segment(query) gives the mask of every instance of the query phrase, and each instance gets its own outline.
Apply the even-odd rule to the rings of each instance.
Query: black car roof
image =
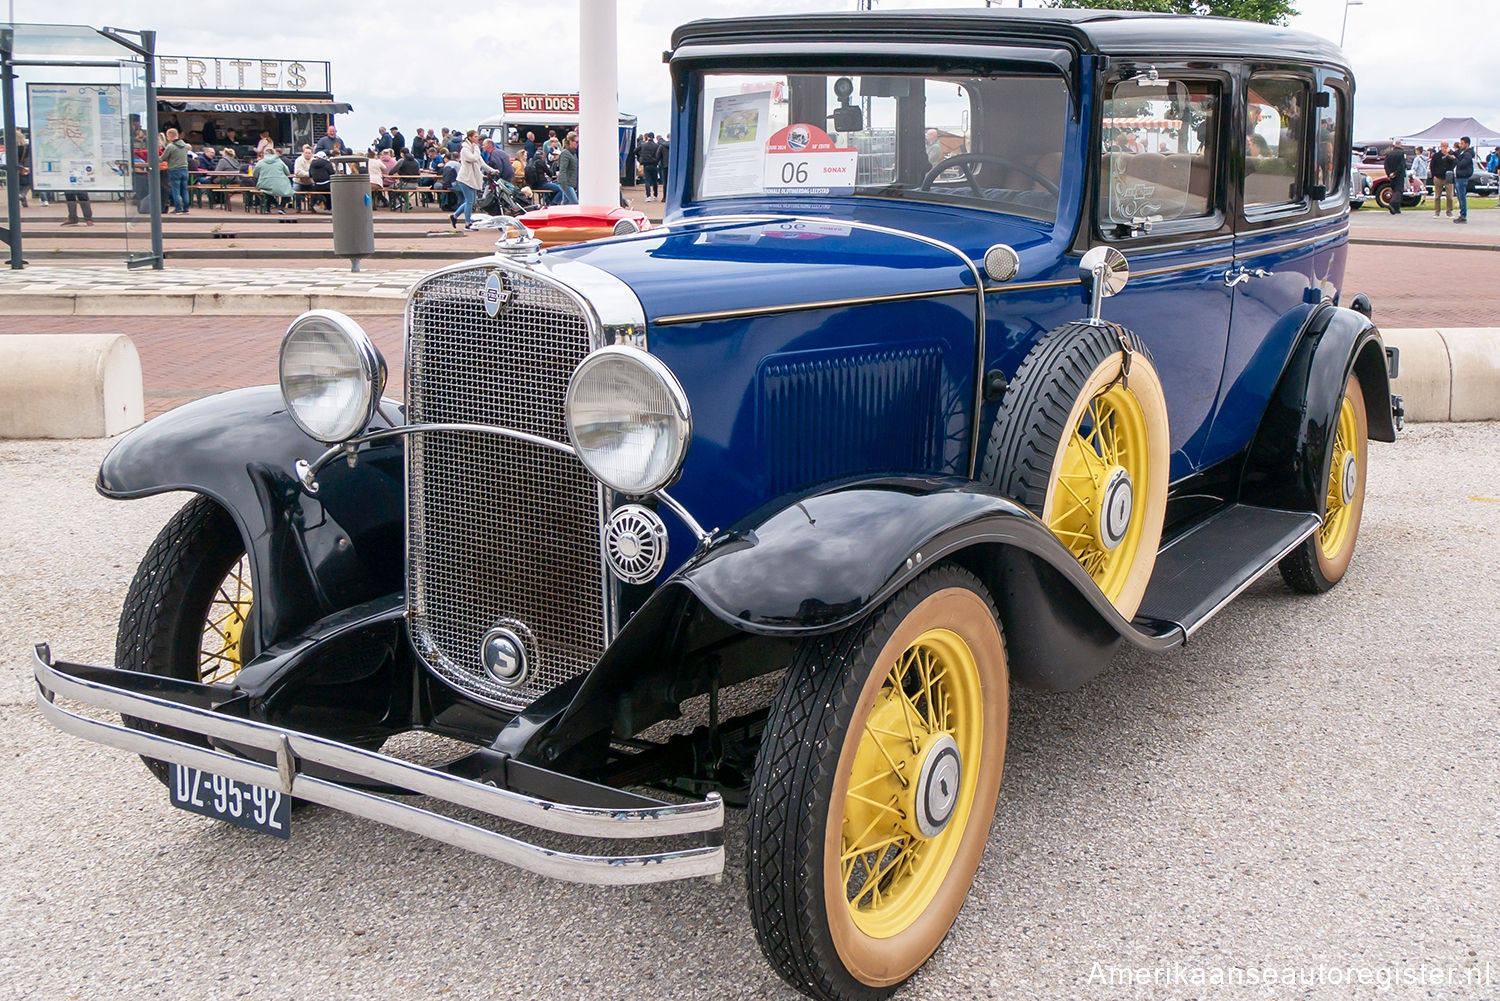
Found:
[[[693,21],[674,30],[671,46],[721,46],[825,39],[840,42],[895,41],[909,45],[925,42],[1012,44],[1042,41],[1066,45],[1081,52],[1137,56],[1228,57],[1334,65],[1347,69],[1349,65],[1341,50],[1329,40],[1307,32],[1236,19],[1108,10],[1024,8],[1016,9],[970,8],[962,9],[927,9],[781,15]]]

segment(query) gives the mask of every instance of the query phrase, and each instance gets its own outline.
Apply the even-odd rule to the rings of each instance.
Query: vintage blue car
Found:
[[[724,805],[746,807],[749,906],[764,954],[787,981],[818,999],[877,998],[895,989],[932,955],[959,912],[986,843],[1002,777],[1011,683],[1068,690],[1092,678],[1122,642],[1155,651],[1181,644],[1254,579],[1276,566],[1293,591],[1322,592],[1346,575],[1359,533],[1369,440],[1394,441],[1401,409],[1368,300],[1344,289],[1353,78],[1341,53],[1321,38],[1244,22],[1092,11],[971,9],[695,21],[675,31],[670,55],[675,113],[665,228],[546,252],[508,219],[493,256],[440,270],[414,287],[407,308],[404,401],[383,399],[386,365],[353,320],[317,310],[293,322],[282,345],[280,385],[229,393],[175,409],[124,439],[104,461],[97,486],[108,497],[195,492],[150,548],[126,599],[112,668],[34,660],[41,708],[57,726],[146,757],[178,806],[286,837],[292,799],[338,807],[558,878],[620,884],[721,874]],[[473,751],[439,768],[379,753],[386,738],[415,729],[466,741]],[[69,706],[76,702],[121,713],[119,726]]]

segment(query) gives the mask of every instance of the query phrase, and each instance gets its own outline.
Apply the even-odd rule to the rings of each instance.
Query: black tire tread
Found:
[[[160,531],[142,559],[125,597],[117,634],[115,664],[120,669],[195,681],[199,680],[195,655],[203,618],[191,623],[198,594],[205,586],[216,586],[244,550],[235,524],[225,509],[206,496],[197,495],[181,508]],[[205,742],[181,731],[122,715],[125,725],[195,743]],[[164,783],[167,779],[167,768],[163,761],[142,757],[148,768]],[[193,656],[185,660],[183,653],[190,643]]]
[[[1041,516],[1053,465],[1068,430],[1064,425],[1090,374],[1119,349],[1122,334],[1136,351],[1150,361],[1151,355],[1137,334],[1112,323],[1093,324],[1077,321],[1055,328],[1030,350],[1010,382],[991,429],[981,470],[981,482],[995,492],[1016,501]]]
[[[1305,594],[1319,594],[1327,591],[1337,583],[1328,581],[1323,575],[1319,567],[1316,554],[1313,547],[1319,544],[1317,532],[1290,554],[1278,562],[1278,569],[1285,583],[1295,591]]]
[[[876,1001],[893,993],[900,985],[875,989],[856,980],[840,964],[827,929],[821,883],[809,866],[822,855],[819,819],[827,809],[844,730],[851,719],[869,664],[890,632],[926,597],[947,587],[964,586],[983,597],[998,622],[998,614],[986,587],[968,571],[952,565],[939,565],[913,582],[859,624],[834,635],[809,638],[799,646],[772,704],[756,765],[747,826],[746,888],[756,939],[768,961],[789,984],[819,1001]]]

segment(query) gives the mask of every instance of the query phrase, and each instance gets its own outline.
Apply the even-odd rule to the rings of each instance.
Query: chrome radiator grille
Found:
[[[550,688],[592,667],[604,649],[606,622],[597,483],[572,454],[483,433],[442,431],[413,434],[408,443],[408,603],[413,644],[430,669],[460,690],[510,709],[521,708]],[[525,273],[505,272],[509,298],[495,319],[486,314],[483,297],[491,266],[435,274],[415,289],[409,306],[406,387],[407,418],[413,424],[458,422],[507,427],[566,444],[563,401],[568,376],[591,348],[590,326],[578,303],[551,283]],[[507,626],[525,641],[530,678],[520,687],[501,686],[488,675],[480,661],[481,639],[495,625]]]

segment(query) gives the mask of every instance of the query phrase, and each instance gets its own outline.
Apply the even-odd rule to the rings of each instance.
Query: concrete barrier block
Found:
[[[1391,391],[1404,397],[1406,420],[1414,422],[1437,422],[1450,420],[1452,385],[1452,372],[1446,340],[1437,329],[1382,329],[1381,334],[1385,345],[1398,348],[1400,355],[1399,377],[1391,382]]]
[[[0,438],[95,438],[115,435],[141,424],[144,419],[143,377],[139,355],[129,338],[120,334],[69,334],[39,335],[0,335]]]
[[[1452,367],[1452,383],[1450,419],[1454,421],[1477,421],[1500,420],[1500,328],[1481,328],[1442,329]]]

